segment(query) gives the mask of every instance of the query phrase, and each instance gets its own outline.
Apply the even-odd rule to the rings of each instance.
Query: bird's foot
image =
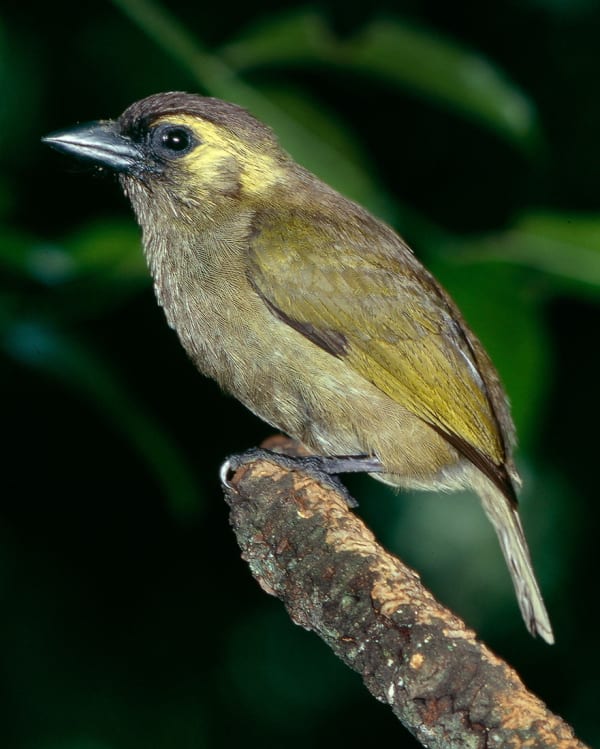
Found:
[[[347,473],[378,472],[384,470],[382,465],[377,458],[367,455],[323,456],[314,455],[304,456],[290,456],[262,448],[253,448],[241,453],[230,456],[222,465],[220,471],[221,483],[231,489],[229,479],[231,474],[244,464],[250,462],[258,460],[266,460],[274,463],[288,470],[304,472],[322,484],[342,494],[349,507],[353,508],[359,505],[350,494],[339,478],[338,474]]]

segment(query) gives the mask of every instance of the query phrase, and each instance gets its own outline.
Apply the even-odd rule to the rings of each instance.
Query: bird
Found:
[[[159,304],[195,366],[267,423],[290,436],[336,471],[336,455],[348,470],[362,470],[396,488],[443,491],[474,490],[496,532],[528,631],[552,644],[554,635],[533,568],[518,510],[517,492],[522,484],[513,457],[516,438],[508,400],[494,365],[449,295],[392,228],[303,168],[281,147],[273,131],[240,106],[211,97],[176,91],[154,94],[132,104],[116,120],[101,120],[53,133],[43,139],[51,147],[116,175],[141,228],[143,248]]]

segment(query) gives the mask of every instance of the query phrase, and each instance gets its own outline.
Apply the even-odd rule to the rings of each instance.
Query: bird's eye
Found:
[[[198,140],[191,130],[185,127],[174,125],[166,124],[157,127],[152,133],[151,139],[153,149],[157,155],[163,158],[173,159],[184,155],[189,152],[198,144]]]
[[[162,147],[172,151],[179,152],[187,150],[190,144],[190,134],[185,128],[170,128],[161,134],[161,143]]]

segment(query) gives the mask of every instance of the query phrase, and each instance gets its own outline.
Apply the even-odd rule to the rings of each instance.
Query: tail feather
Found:
[[[527,628],[532,635],[539,635],[550,644],[554,643],[554,637],[548,614],[534,573],[529,551],[517,509],[504,497],[496,487],[486,482],[486,487],[478,487],[483,507],[495,530],[512,579],[520,609]]]

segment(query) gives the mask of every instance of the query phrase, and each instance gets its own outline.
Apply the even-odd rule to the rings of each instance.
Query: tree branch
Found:
[[[349,667],[360,673],[368,689],[377,699],[385,703],[422,744],[433,749],[447,749],[452,746],[502,749],[536,748],[584,749],[568,725],[549,711],[539,699],[527,691],[516,673],[483,645],[458,617],[440,605],[422,585],[417,574],[378,545],[372,533],[349,509],[340,494],[304,474],[289,470],[266,460],[256,460],[239,467],[226,490],[231,522],[244,558],[263,590],[282,599],[293,622],[317,633]]]

